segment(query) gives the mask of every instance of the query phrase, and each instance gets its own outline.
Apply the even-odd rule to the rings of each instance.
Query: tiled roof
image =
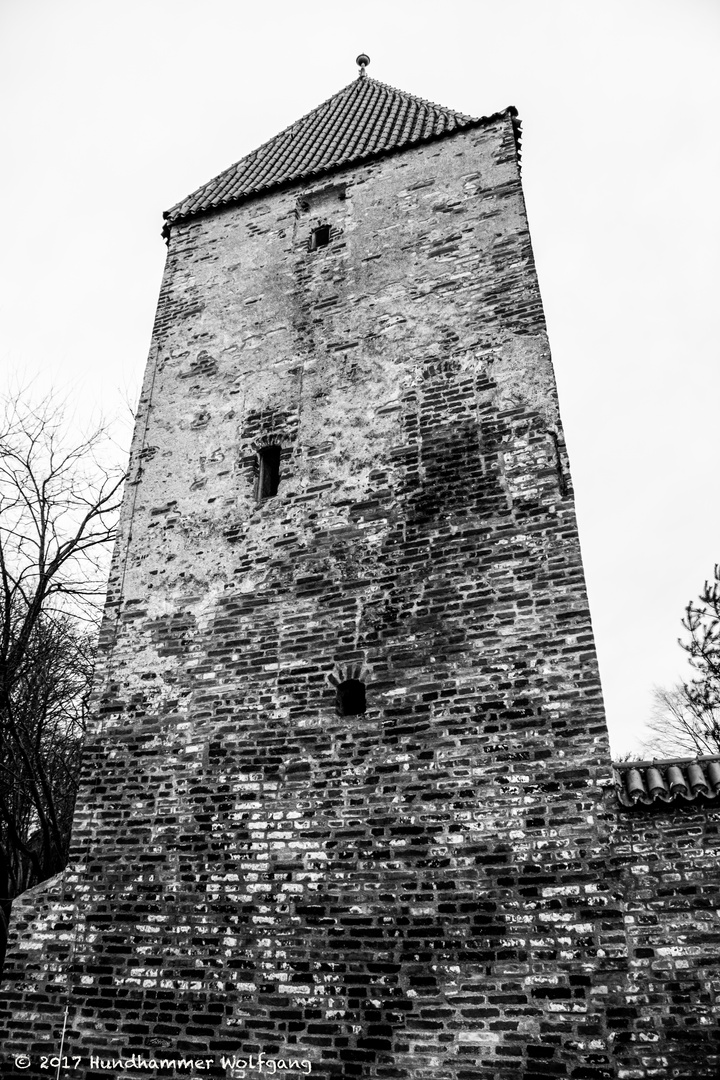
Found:
[[[720,756],[704,756],[699,758],[664,761],[621,762],[613,764],[619,801],[625,806],[663,802],[703,800],[713,799],[720,796]]]
[[[384,84],[366,75],[362,75],[298,121],[164,213],[168,226],[178,221],[239,200],[270,188],[381,154],[440,137],[457,130],[490,122],[504,116],[517,116],[513,107],[491,117],[474,118],[434,104]]]

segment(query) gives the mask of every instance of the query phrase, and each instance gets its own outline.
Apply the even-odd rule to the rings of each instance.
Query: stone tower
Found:
[[[72,867],[17,905],[2,1025],[11,1051],[78,1055],[72,1077],[137,1076],[131,1057],[198,1060],[191,1075],[254,1077],[271,1070],[339,1079],[488,1080],[615,1077],[603,1012],[608,983],[620,977],[617,878],[609,870],[602,782],[609,773],[605,725],[565,449],[520,180],[518,119],[513,109],[475,120],[369,78],[364,57],[353,83],[167,213],[168,254],[140,407],[104,625],[104,672],[76,815]]]

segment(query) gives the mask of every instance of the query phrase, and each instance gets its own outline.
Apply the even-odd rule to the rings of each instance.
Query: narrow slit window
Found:
[[[330,238],[330,225],[324,225],[313,229],[311,233],[310,246],[311,251],[315,250],[320,247],[328,245]]]
[[[337,687],[337,704],[338,714],[342,716],[357,716],[366,713],[366,696],[364,683],[355,679],[347,679]]]
[[[257,495],[258,501],[262,501],[277,494],[280,476],[280,456],[281,450],[280,446],[270,445],[260,449],[258,456],[259,464]]]
[[[554,453],[554,462],[558,480],[559,492],[563,498],[568,494],[568,486],[566,477],[564,472],[560,444],[558,436],[556,432],[552,431],[549,433]]]

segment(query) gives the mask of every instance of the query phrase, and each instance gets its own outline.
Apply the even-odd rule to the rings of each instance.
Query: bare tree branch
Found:
[[[692,601],[687,605],[682,624],[689,637],[678,642],[687,655],[695,676],[669,689],[656,688],[654,692],[655,704],[652,718],[648,726],[649,735],[643,750],[658,757],[669,757],[679,753],[697,755],[720,755],[720,563],[714,569],[713,581],[706,581],[697,601]]]
[[[102,424],[74,445],[68,445],[63,411],[53,395],[36,404],[21,392],[2,399],[0,410],[0,956],[4,950],[4,933],[11,899],[25,889],[61,870],[66,860],[86,714],[93,674],[96,634],[125,475],[116,463],[120,455]]]

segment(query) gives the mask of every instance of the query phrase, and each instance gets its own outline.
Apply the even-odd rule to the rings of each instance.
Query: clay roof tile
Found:
[[[720,791],[720,761],[711,761],[708,765],[706,771],[713,795],[717,795]]]

